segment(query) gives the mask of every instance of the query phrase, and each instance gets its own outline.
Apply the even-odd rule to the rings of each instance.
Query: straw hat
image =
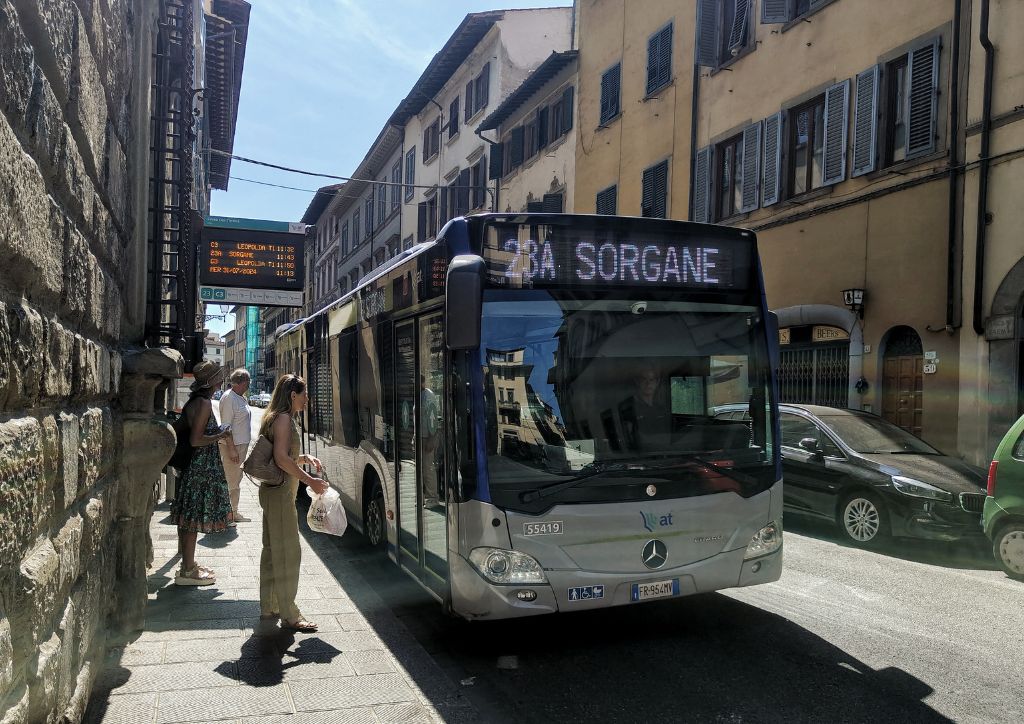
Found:
[[[193,369],[194,382],[190,386],[191,390],[196,391],[203,389],[208,389],[214,386],[223,380],[223,371],[220,365],[215,362],[208,360],[204,360],[196,365]]]

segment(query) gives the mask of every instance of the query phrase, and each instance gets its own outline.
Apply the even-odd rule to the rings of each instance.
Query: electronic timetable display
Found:
[[[687,235],[645,231],[640,223],[618,228],[583,229],[578,226],[503,223],[488,226],[485,232],[484,252],[489,284],[494,287],[521,288],[584,288],[617,287],[710,290],[741,290],[750,288],[754,249],[753,239]]]
[[[200,283],[208,285],[298,291],[303,290],[303,256],[304,236],[291,233],[279,233],[256,230],[219,228],[204,228],[201,250]]]

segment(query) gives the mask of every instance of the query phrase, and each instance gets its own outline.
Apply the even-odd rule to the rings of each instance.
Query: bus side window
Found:
[[[356,393],[358,376],[357,364],[356,329],[350,329],[342,332],[339,338],[339,407],[341,419],[341,430],[344,444],[351,447],[358,445],[359,439],[359,425]]]

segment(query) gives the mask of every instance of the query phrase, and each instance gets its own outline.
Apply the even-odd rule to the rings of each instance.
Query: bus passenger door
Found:
[[[396,456],[398,491],[399,556],[402,564],[442,597],[447,593],[447,526],[444,460],[444,340],[441,314],[436,314],[416,321],[397,324],[395,328],[395,395],[397,411]]]

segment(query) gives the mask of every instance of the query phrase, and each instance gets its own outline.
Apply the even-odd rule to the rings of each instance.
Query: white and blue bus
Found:
[[[745,230],[657,219],[555,214],[484,214],[450,221],[435,241],[417,245],[363,279],[356,289],[277,338],[280,352],[302,350],[311,396],[308,433],[347,509],[352,524],[452,612],[468,619],[492,619],[613,606],[776,581],[782,562],[782,491],[775,384],[778,326],[767,309],[754,233]],[[743,421],[715,418],[715,408],[740,401],[749,407]]]

